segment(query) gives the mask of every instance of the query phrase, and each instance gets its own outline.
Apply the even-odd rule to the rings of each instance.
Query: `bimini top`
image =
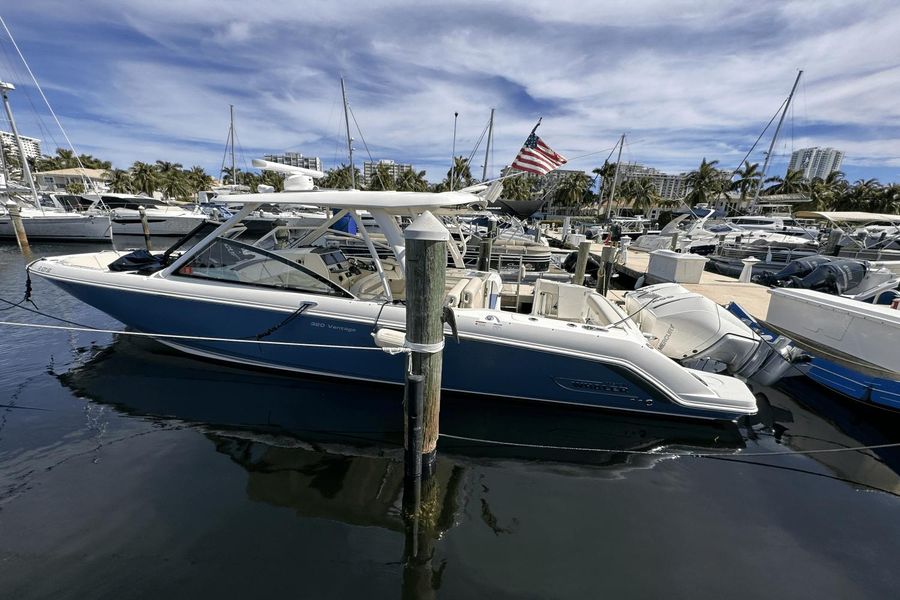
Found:
[[[846,223],[870,223],[878,221],[886,221],[892,223],[900,222],[900,215],[892,214],[885,214],[851,211],[840,211],[836,212],[820,211],[798,211],[793,216],[799,218],[818,218],[825,219],[833,223],[845,222]]]
[[[233,194],[218,196],[215,200],[227,203],[241,203],[303,204],[334,208],[379,209],[395,210],[416,209],[424,210],[444,206],[457,206],[480,202],[480,197],[470,193],[457,191],[436,193],[424,192],[342,190],[311,190],[294,192],[243,194]]]

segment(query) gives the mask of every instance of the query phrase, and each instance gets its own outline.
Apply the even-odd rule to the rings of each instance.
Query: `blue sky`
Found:
[[[834,147],[846,151],[843,169],[850,179],[876,177],[883,182],[900,181],[900,3],[886,0],[753,2],[660,0],[587,2],[399,2],[228,0],[32,0],[3,8],[2,14],[78,151],[110,159],[119,167],[160,158],[219,172],[228,128],[228,104],[235,104],[240,161],[287,150],[321,156],[326,169],[345,160],[339,77],[346,77],[350,103],[372,157],[410,162],[438,181],[449,167],[454,110],[460,112],[456,153],[468,155],[486,123],[491,107],[496,108],[495,147],[487,166],[493,174],[511,161],[539,116],[543,140],[571,159],[569,167],[588,170],[603,163],[622,131],[627,134],[623,158],[675,173],[693,169],[703,157],[734,169],[788,93],[798,69],[806,71],[775,149],[770,174],[783,174],[791,150],[813,145]],[[48,152],[64,141],[6,38],[0,45],[0,77],[20,86],[11,99],[22,134],[41,138]],[[366,146],[354,131],[357,161],[367,158]],[[770,138],[768,134],[751,156],[760,163]],[[473,162],[473,171],[482,172],[483,152]]]

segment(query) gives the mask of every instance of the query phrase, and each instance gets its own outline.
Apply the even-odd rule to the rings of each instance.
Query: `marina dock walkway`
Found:
[[[741,283],[735,278],[703,270],[700,283],[696,284],[680,284],[690,291],[698,293],[721,305],[726,305],[731,302],[736,302],[753,317],[764,320],[767,315],[770,298],[767,287],[752,283]],[[626,263],[615,265],[616,272],[634,279],[645,276],[645,285],[663,282],[646,276],[649,264],[650,254],[629,248]],[[617,301],[622,301],[627,290],[610,290],[609,295]],[[604,247],[600,244],[592,243],[590,253],[599,255]],[[558,239],[560,233],[551,231],[544,234]]]

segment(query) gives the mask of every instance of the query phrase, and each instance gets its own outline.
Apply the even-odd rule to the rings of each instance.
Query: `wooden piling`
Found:
[[[146,248],[148,252],[152,252],[152,243],[150,234],[150,230],[145,207],[143,206],[139,206],[139,212],[145,243]]]
[[[677,231],[676,230],[673,234],[671,239],[670,250],[675,251],[679,250],[678,249],[678,244],[679,232]]]
[[[582,285],[584,281],[587,262],[591,245],[591,242],[587,241],[582,241],[579,245],[577,259],[573,281],[577,285]]]
[[[421,451],[423,479],[427,479],[433,471],[438,438],[442,361],[442,352],[437,345],[443,344],[443,308],[446,294],[445,289],[447,254],[447,243],[450,237],[449,231],[427,210],[421,215],[405,230],[406,260],[406,339],[412,350],[411,367],[407,375],[407,387],[411,386],[409,376],[417,375],[423,377],[422,447]],[[405,412],[409,414],[409,406],[405,406]],[[411,431],[407,431],[408,443]]]
[[[603,246],[601,253],[601,265],[598,271],[596,291],[605,296],[609,289],[610,281],[612,276],[617,249],[613,246]]]
[[[31,252],[25,229],[22,220],[19,205],[15,202],[10,200],[5,203],[5,206],[9,215],[19,248],[22,253],[27,255]]]
[[[534,242],[540,243],[541,239],[541,220],[536,220],[534,224]]]

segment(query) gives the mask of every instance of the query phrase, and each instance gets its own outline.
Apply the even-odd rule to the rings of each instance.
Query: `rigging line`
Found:
[[[30,328],[97,333],[141,337],[197,341],[273,345],[281,346],[323,348],[330,349],[384,351],[382,347],[374,346],[336,345],[281,341],[230,338],[173,334],[150,333],[120,330],[95,328],[84,326],[64,326],[56,325],[0,321],[0,325]],[[399,353],[410,352],[408,348],[398,348],[394,350]]]
[[[730,179],[734,177],[740,170],[744,163],[749,157],[778,115],[787,100],[785,99],[776,111],[766,126],[759,135],[756,140],[740,162],[737,168],[733,169]]]
[[[570,162],[583,158],[591,156],[598,154],[601,154],[608,149],[603,149],[597,151],[586,154],[581,155],[568,159],[568,162]],[[618,143],[608,150],[610,151],[607,161],[610,159],[612,154],[618,146]]]
[[[22,87],[21,90],[24,94],[36,118],[39,130],[46,138],[50,138],[55,146],[59,146],[58,142],[50,130],[46,126],[42,117],[36,107],[33,101],[32,96],[29,92],[27,87]],[[20,75],[20,71],[16,64],[17,61],[12,61],[5,43],[0,42],[0,44],[9,69],[17,81],[23,81],[27,78]]]
[[[73,153],[81,171],[82,177],[86,187],[89,187],[95,191],[98,191],[95,182],[87,177],[84,165],[79,157],[78,153],[68,136],[60,121],[44,93],[42,88],[34,75],[23,54],[19,48],[8,27],[0,15],[0,22],[9,37],[21,60],[56,123]]]
[[[723,458],[728,459],[732,456],[737,458],[756,457],[832,454],[850,452],[859,452],[869,450],[900,447],[900,442],[860,446],[805,450],[765,451],[759,452],[755,451],[745,452],[738,450],[729,455],[723,450],[719,452],[670,452],[651,450],[638,450],[564,446],[495,440],[456,435],[440,432],[439,436],[445,438],[480,443],[490,445],[552,450],[578,451],[602,453],[612,453],[669,457],[702,458]]]
[[[371,162],[375,168],[375,174],[381,183],[383,189],[389,189],[386,183],[383,179],[380,171],[375,164],[374,158],[372,156],[366,141],[360,127],[353,111],[349,104],[347,104],[347,109],[353,120],[357,130],[364,145],[367,154]]]

